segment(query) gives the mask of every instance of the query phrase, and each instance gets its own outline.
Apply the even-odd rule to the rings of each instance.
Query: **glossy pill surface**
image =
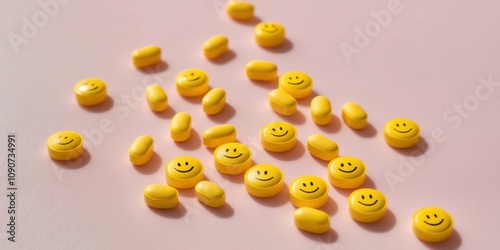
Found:
[[[350,194],[348,198],[349,208],[349,212],[352,218],[357,221],[366,223],[370,223],[375,222],[381,220],[385,216],[387,209],[387,200],[384,194],[377,190],[369,188],[362,188],[354,191]]]
[[[268,96],[269,102],[272,109],[276,112],[282,115],[289,116],[295,114],[297,109],[297,102],[295,98],[286,92],[280,89],[275,89],[270,92]]]
[[[154,45],[150,45],[134,50],[132,53],[132,59],[133,63],[135,66],[140,68],[155,64],[161,61],[161,48],[158,46]]]
[[[326,182],[322,179],[318,177],[309,175],[307,176],[302,176],[295,179],[290,183],[289,190],[290,195],[289,197],[292,204],[296,207],[305,207],[318,208],[324,205],[328,200],[328,186]]]
[[[294,224],[300,229],[309,232],[319,234],[327,232],[330,228],[330,218],[328,214],[320,210],[314,208],[306,207],[302,207],[297,209],[294,213]]]
[[[152,84],[147,87],[145,91],[145,95],[149,106],[151,110],[158,112],[165,111],[168,107],[168,98],[164,90],[160,85],[156,84]]]
[[[228,48],[229,41],[227,37],[222,35],[219,35],[212,37],[207,40],[203,43],[203,51],[206,58],[210,59],[214,59],[218,57],[227,52]]]
[[[414,146],[418,143],[420,136],[420,129],[417,123],[409,119],[405,118],[396,118],[387,122],[384,127],[384,138],[387,143],[391,146],[398,148],[409,148]]]
[[[74,131],[60,131],[53,134],[48,138],[46,142],[49,156],[53,159],[62,161],[74,159],[78,157],[82,154],[84,150],[83,145],[83,137],[78,133]]]
[[[84,79],[75,84],[74,89],[75,96],[77,101],[80,105],[89,106],[96,105],[101,103],[105,101],[107,97],[107,88],[106,84],[103,80],[96,78],[87,78],[89,79]]]
[[[236,175],[244,173],[252,166],[252,152],[249,147],[241,143],[235,142],[229,142],[231,143],[226,143],[220,146],[215,149],[213,155],[215,168],[220,172],[226,174],[232,175]]]
[[[337,144],[332,140],[325,136],[320,134],[311,134],[307,139],[307,150],[314,156],[318,158],[326,161],[330,161],[339,156],[339,148]]]
[[[362,109],[360,105],[354,102],[347,102],[349,103],[345,103],[342,107],[342,116],[347,125],[354,129],[362,129],[366,127],[367,123],[368,116],[366,112]]]
[[[453,227],[454,223],[453,219],[450,214],[446,211],[440,208],[434,207],[424,207],[415,212],[413,216],[413,231],[418,238],[424,241],[431,242],[440,242],[445,240],[449,238],[453,231]]]
[[[206,114],[211,115],[217,114],[218,113],[225,107],[226,101],[226,93],[224,89],[220,88],[215,88],[206,93],[202,100],[202,104],[203,110]]]
[[[223,206],[225,203],[225,192],[221,187],[214,183],[209,181],[200,181],[200,182],[196,184],[195,189],[197,199],[202,203],[208,206],[216,208],[219,207]]]
[[[171,137],[174,141],[181,142],[188,140],[191,135],[191,117],[188,113],[184,112],[179,112],[172,118],[170,126],[170,133]]]
[[[313,81],[311,77],[307,74],[303,72],[297,71],[292,71],[284,74],[280,76],[279,81],[279,89],[283,90],[291,95],[295,98],[300,99],[304,98],[310,95],[312,91]]]
[[[366,167],[362,161],[354,157],[348,156],[343,156],[333,159],[328,165],[328,177],[331,184],[336,187],[345,189],[349,189],[356,188],[362,185],[366,178]]]
[[[154,152],[153,148],[154,144],[154,141],[152,137],[148,135],[141,135],[134,140],[129,149],[129,158],[132,164],[137,165],[142,165],[147,163],[151,158]]]
[[[208,92],[209,88],[209,78],[207,74],[203,71],[199,69],[193,69],[189,69],[182,71],[176,75],[175,80],[176,85],[176,89],[180,95],[187,97],[191,97],[203,95]]]
[[[256,60],[252,60],[247,63],[245,68],[247,77],[252,80],[261,81],[271,81],[277,78],[277,72],[278,68],[277,68],[276,64],[273,63],[268,61]]]
[[[297,133],[296,128],[292,124],[285,122],[277,121],[279,122],[271,122],[261,128],[260,134],[260,138],[261,144],[263,148],[269,151],[276,152],[284,152],[290,150],[295,147],[297,140],[296,141]]]
[[[244,179],[246,189],[248,193],[254,196],[259,197],[269,197],[274,196],[281,192],[283,188],[284,184],[284,175],[281,169],[273,165],[269,164],[259,164],[252,167],[246,171]]]
[[[203,144],[208,148],[215,148],[223,144],[231,142],[236,142],[237,138],[237,132],[236,128],[232,125],[228,124],[223,124],[221,125],[217,125],[209,128],[204,131],[202,136],[203,138]]]
[[[254,15],[254,7],[251,3],[240,1],[229,1],[226,5],[226,11],[229,16],[233,19],[238,20],[245,21],[253,19]]]
[[[167,163],[165,169],[166,179],[168,184],[173,187],[182,189],[193,188],[198,183],[203,180],[204,176],[204,166],[197,158],[189,156],[181,156],[173,159]]]
[[[255,26],[254,31],[254,37],[257,44],[263,47],[275,47],[281,45],[285,40],[285,28],[280,24],[276,22],[261,22]]]
[[[326,125],[330,123],[332,119],[332,109],[330,101],[327,97],[323,96],[315,96],[311,101],[310,107],[311,113],[312,118],[315,124],[320,125]]]
[[[166,185],[156,184],[150,184],[144,188],[143,193],[145,202],[148,206],[159,209],[168,209],[176,207],[178,204],[178,191],[174,188]]]

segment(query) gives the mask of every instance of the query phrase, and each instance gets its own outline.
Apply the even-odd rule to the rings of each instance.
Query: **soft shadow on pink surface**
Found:
[[[297,109],[296,113],[290,116],[286,116],[280,115],[282,119],[283,120],[290,123],[295,124],[293,125],[299,124],[303,124],[306,122],[306,118],[302,112],[298,110]]]
[[[336,115],[332,115],[332,119],[330,123],[326,125],[316,125],[319,129],[326,133],[334,133],[339,131],[341,127],[341,121]]]
[[[297,101],[298,105],[302,106],[306,106],[310,107],[311,102],[313,98],[320,95],[317,91],[313,89],[310,94],[306,97],[301,99],[297,99]]]
[[[196,130],[192,129],[191,135],[189,139],[185,141],[181,142],[175,142],[176,146],[185,150],[192,151],[196,150],[196,149],[200,148],[201,144],[202,144],[201,141],[200,136]]]
[[[320,165],[326,168],[328,167],[329,162],[327,161],[322,160],[316,157],[311,154],[311,158],[319,164],[317,165]]]
[[[207,60],[215,64],[221,65],[225,64],[229,62],[236,57],[236,53],[233,50],[229,49],[228,50],[228,51],[222,55],[216,58],[212,59],[209,59]]]
[[[211,115],[207,115],[208,118],[212,121],[220,123],[225,123],[231,119],[232,118],[233,118],[236,113],[236,111],[234,107],[228,103],[226,103],[225,107],[217,114]]]
[[[323,206],[318,209],[321,210],[328,214],[328,215],[333,216],[338,210],[338,206],[334,200],[334,199],[329,196],[327,202]]]
[[[387,209],[387,212],[384,218],[383,218],[379,221],[371,223],[364,223],[356,221],[353,218],[353,221],[361,227],[368,231],[379,233],[390,231],[395,226],[397,221],[396,217],[393,212],[389,209]]]
[[[376,189],[376,185],[374,181],[367,175],[365,180],[363,184],[359,187],[351,189],[344,189],[333,186],[337,192],[344,196],[348,197],[352,192],[358,189],[363,188],[369,188]]]
[[[179,193],[179,196],[186,197],[195,198],[196,196],[195,189],[194,187],[192,188],[183,189],[177,188],[177,189]]]
[[[141,68],[136,68],[143,73],[147,74],[151,74],[160,73],[166,71],[168,68],[168,64],[164,61],[163,60],[159,62],[159,63],[145,67]],[[134,65],[133,67],[135,67]]]
[[[151,114],[152,113],[159,118],[166,119],[170,119],[177,113],[174,108],[169,105],[166,111],[158,112],[151,110]]]
[[[310,239],[324,244],[333,243],[338,240],[338,235],[335,230],[334,231],[331,227],[328,231],[322,234],[317,234],[308,232],[298,229],[304,236]],[[325,249],[328,249],[328,247],[325,247]]]
[[[135,170],[140,173],[147,175],[150,175],[155,173],[159,170],[161,166],[162,160],[159,154],[155,152],[154,152],[151,158],[146,164],[142,165],[134,165]]]
[[[278,88],[278,78],[275,79],[271,81],[261,81],[253,80],[249,79],[249,80],[253,85],[270,90],[273,90]]]
[[[225,174],[218,172],[219,175],[226,180],[231,182],[234,183],[239,184],[243,184],[244,182],[244,174],[233,175]]]
[[[89,112],[94,113],[98,113],[105,112],[111,110],[114,105],[114,101],[112,97],[108,96],[107,96],[106,100],[102,103],[95,105],[90,106],[80,105],[79,106],[83,109]]]
[[[149,209],[156,214],[162,217],[173,219],[176,219],[181,218],[185,215],[186,211],[186,209],[183,204],[179,202],[177,206],[173,208],[169,209],[159,209],[153,208],[148,206]]]
[[[420,240],[420,242],[430,249],[440,250],[441,249],[459,249],[462,243],[462,239],[461,236],[456,229],[453,229],[453,231],[450,237],[446,240],[442,242],[437,243],[433,243],[427,242]]]
[[[280,45],[276,47],[260,47],[262,48],[269,52],[274,53],[281,54],[279,53],[284,53],[288,52],[292,50],[294,46],[292,42],[289,39],[285,38],[285,41]]]
[[[259,18],[260,17],[254,16],[254,18],[250,20],[247,21],[243,20],[236,20],[229,17],[227,18],[234,22],[243,25],[250,26],[254,26],[263,21]]]
[[[264,150],[266,153],[275,158],[284,161],[293,161],[298,159],[303,156],[305,152],[305,148],[303,144],[298,139],[296,145],[296,146],[290,150],[285,152],[273,152],[266,150]]]
[[[52,161],[58,166],[65,169],[78,169],[88,165],[91,159],[91,156],[89,152],[84,148],[83,152],[80,156],[76,158],[71,160],[65,161],[56,160],[51,158]]]
[[[188,102],[194,104],[199,104],[201,109],[202,98],[203,100],[204,95],[190,97],[188,96],[183,96],[181,95],[182,98]],[[210,91],[212,88],[209,89],[209,90]]]
[[[209,207],[202,203],[202,204],[206,209],[208,211],[214,215],[220,218],[229,218],[233,216],[234,214],[234,210],[230,204],[226,203],[222,206],[218,208]]]
[[[282,191],[274,196],[270,197],[257,197],[252,195],[248,193],[248,197],[249,195],[253,200],[262,205],[270,207],[279,207],[289,202],[289,200],[288,185],[285,183]]]
[[[367,123],[367,125],[365,128],[361,129],[352,129],[355,133],[361,137],[367,138],[371,138],[376,136],[377,135],[377,131],[374,126],[370,123]]]
[[[387,143],[387,146],[391,148],[395,151],[403,155],[410,157],[417,157],[425,154],[429,148],[429,144],[427,143],[426,139],[421,136],[418,143],[414,146],[410,148],[397,148],[390,146]]]

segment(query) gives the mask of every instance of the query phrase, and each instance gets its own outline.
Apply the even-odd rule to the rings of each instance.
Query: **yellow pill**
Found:
[[[324,205],[328,200],[328,186],[326,182],[322,179],[318,177],[314,176],[302,176],[295,179],[290,183],[289,190],[289,198],[292,204],[296,207],[305,207],[318,208]]]
[[[282,115],[289,116],[295,114],[297,110],[297,102],[295,98],[286,92],[280,89],[275,89],[270,92],[268,96],[270,105],[274,111]]]
[[[106,84],[103,80],[96,78],[87,78],[89,79],[84,79],[80,81],[74,86],[74,90],[77,102],[81,105],[90,106],[99,104],[105,101],[107,97],[107,88]]]
[[[246,74],[249,79],[259,81],[271,81],[277,78],[277,72],[278,68],[277,67],[274,63],[267,61],[256,60],[252,60],[247,63],[245,68],[246,70]]]
[[[296,143],[297,132],[295,128],[292,124],[285,122],[272,122],[261,128],[260,134],[260,140],[262,145],[266,150],[274,152],[284,152],[290,150],[295,147]]]
[[[217,36],[212,37],[207,40],[203,43],[203,51],[205,56],[209,59],[213,59],[218,57],[227,52],[228,48],[228,38],[225,36],[221,35],[217,35]]]
[[[331,184],[336,187],[345,189],[349,189],[356,188],[362,185],[366,178],[366,168],[363,162],[355,157],[346,156],[342,156],[334,159],[328,164],[328,177]]]
[[[145,91],[146,98],[149,106],[151,110],[159,112],[166,110],[168,107],[168,98],[165,92],[161,86],[157,84],[153,84],[153,85],[148,86]]]
[[[198,69],[188,69],[178,73],[175,79],[176,88],[180,95],[188,97],[198,96],[203,95],[208,92],[209,88],[209,78],[207,74],[203,71]]]
[[[144,188],[143,193],[145,202],[148,206],[159,209],[168,209],[176,207],[178,204],[178,191],[174,188],[166,185],[156,184],[150,184]]]
[[[78,157],[82,154],[84,150],[83,145],[83,140],[82,136],[78,133],[74,131],[60,131],[51,135],[47,140],[47,146],[49,155],[52,159],[59,160],[70,160],[74,159]]]
[[[206,93],[202,100],[202,104],[203,110],[206,114],[211,115],[217,114],[218,113],[225,107],[226,101],[226,93],[224,89],[220,88],[215,88]]]
[[[216,208],[223,206],[225,203],[225,192],[221,187],[214,183],[209,181],[202,181],[195,185],[196,196],[199,201],[208,206]]]
[[[132,53],[132,60],[135,66],[140,68],[155,64],[161,61],[161,48],[155,45],[150,45],[134,50]]]
[[[328,98],[324,96],[315,96],[311,101],[310,109],[312,118],[315,124],[320,125],[326,125],[330,123],[332,119],[332,111],[331,104]]]
[[[238,20],[246,21],[247,20],[251,20],[254,16],[254,7],[251,3],[239,1],[229,1],[226,5],[226,10],[228,15],[232,18]]]
[[[297,71],[291,71],[293,72],[288,72],[280,76],[279,81],[279,88],[285,91],[291,95],[295,98],[300,99],[304,98],[310,95],[312,91],[313,81],[311,77],[305,73]]]
[[[254,29],[254,36],[257,43],[258,44],[263,47],[275,47],[281,45],[285,40],[285,28],[280,24],[276,22],[263,22],[256,25]]]
[[[167,183],[171,186],[182,189],[193,188],[198,183],[203,180],[204,176],[203,172],[204,170],[203,164],[196,158],[189,156],[181,156],[173,159],[166,164],[165,172],[166,178]]]
[[[131,145],[129,149],[129,158],[131,162],[135,165],[142,165],[147,163],[151,158],[154,152],[153,150],[154,142],[153,138],[150,136],[146,135],[142,135],[138,137],[137,137]]]
[[[252,151],[245,145],[241,143],[235,142],[229,142],[231,143],[226,143],[218,147],[214,150],[214,164],[217,170],[222,173],[232,175],[237,175],[246,172],[252,165]]]
[[[383,193],[374,189],[368,188],[363,188],[352,192],[348,198],[349,208],[349,212],[352,218],[357,221],[366,223],[370,223],[375,222],[381,220],[385,216],[387,209],[387,199]]]
[[[318,158],[326,161],[330,161],[339,156],[339,148],[337,144],[332,140],[327,137],[320,134],[313,134],[308,137],[307,142],[307,148],[310,153],[314,156]]]
[[[362,129],[366,127],[367,123],[367,119],[368,117],[366,112],[362,109],[360,105],[354,102],[347,102],[349,103],[345,103],[342,107],[342,116],[347,125],[354,129]]]
[[[414,214],[413,219],[413,230],[416,236],[420,239],[424,241],[431,242],[440,242],[445,240],[449,238],[453,231],[453,227],[454,221],[450,214],[446,211],[440,208],[434,207],[425,207],[420,209]]]
[[[409,148],[414,146],[418,143],[420,136],[420,129],[417,123],[409,119],[405,118],[396,118],[387,122],[384,127],[384,138],[389,145],[394,147],[401,148]]]
[[[313,233],[320,234],[329,231],[330,227],[330,216],[326,213],[320,210],[314,208],[306,207],[302,207],[297,209],[294,213],[294,222],[297,227],[302,230]]]
[[[174,141],[181,142],[185,141],[189,139],[191,135],[191,116],[187,113],[183,112],[179,112],[172,118],[170,126],[170,132],[171,136]]]
[[[208,148],[215,148],[223,144],[231,142],[236,142],[237,138],[236,139],[237,132],[236,128],[234,126],[227,124],[224,124],[215,126],[209,128],[204,131],[202,136],[203,138],[203,144]]]
[[[258,197],[269,197],[274,196],[281,192],[283,188],[284,184],[284,175],[281,169],[273,165],[269,164],[259,164],[252,167],[246,171],[244,179],[245,185],[247,192],[252,195]]]

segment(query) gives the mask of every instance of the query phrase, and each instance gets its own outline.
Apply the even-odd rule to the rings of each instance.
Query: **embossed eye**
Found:
[[[260,175],[260,171],[258,170],[257,169],[257,174]]]
[[[236,152],[237,150],[238,149],[234,148],[233,152]]]
[[[313,186],[315,184],[312,182],[310,182],[310,185]]]
[[[185,165],[189,165],[189,163],[187,162],[185,162]]]
[[[264,170],[264,175],[267,175],[268,173],[267,169],[265,172]]]
[[[305,188],[307,186],[306,183],[302,183],[302,184]]]
[[[177,164],[180,168],[181,164],[181,163],[177,163]]]

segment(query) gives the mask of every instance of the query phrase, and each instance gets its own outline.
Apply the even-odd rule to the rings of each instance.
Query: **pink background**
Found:
[[[0,102],[1,132],[0,155],[1,169],[0,245],[2,249],[84,249],[179,249],[184,248],[261,249],[402,249],[442,248],[485,249],[500,245],[498,234],[500,138],[498,113],[500,105],[500,35],[498,31],[500,2],[496,1],[360,1],[254,1],[256,20],[249,23],[238,23],[225,16],[224,0],[192,1],[67,1],[47,16],[40,4],[48,0],[18,2],[4,1],[0,7],[0,51],[2,87]],[[287,185],[294,177],[309,174],[327,178],[326,162],[313,158],[306,150],[306,138],[313,133],[322,133],[339,143],[341,155],[357,156],[367,164],[369,179],[365,185],[382,191],[388,198],[390,211],[382,221],[372,224],[355,223],[347,212],[347,196],[351,192],[330,187],[330,201],[321,209],[330,214],[332,230],[322,236],[301,232],[293,224],[294,207],[289,203],[287,190],[272,199],[254,199],[245,190],[242,176],[229,177],[218,173],[213,166],[212,151],[204,148],[200,137],[205,129],[219,123],[230,123],[237,127],[239,140],[253,150],[255,163],[271,163],[283,169]],[[279,73],[295,70],[307,72],[314,80],[314,95],[324,95],[331,99],[335,116],[330,126],[317,127],[309,115],[310,97],[299,101],[298,113],[291,117],[282,117],[270,110],[266,96],[278,83],[258,83],[248,80],[244,73],[244,63],[254,59],[271,60],[279,66]],[[181,155],[193,155],[205,163],[205,176],[225,189],[228,203],[222,209],[210,209],[196,201],[193,190],[180,191],[180,205],[172,210],[160,211],[148,208],[143,201],[142,190],[147,184],[164,183],[164,165],[172,158]],[[179,71],[192,67],[203,69],[209,74],[211,87],[223,87],[227,92],[228,105],[221,114],[209,118],[203,113],[199,98],[183,98],[175,90],[173,79]],[[411,219],[414,212],[425,205],[445,208],[455,218],[455,231],[449,240],[440,244],[422,243],[411,231]],[[87,155],[73,162],[63,163],[53,161],[47,156],[45,139],[58,130],[75,130],[85,136]],[[7,241],[6,166],[8,132],[17,135],[17,214],[17,243]],[[299,144],[292,151],[279,154],[266,152],[259,144],[258,133],[263,124],[276,120],[289,121],[297,127]],[[411,118],[421,126],[422,142],[414,149],[396,150],[384,143],[382,127],[387,120],[401,116]],[[73,97],[73,84],[88,77],[102,78],[107,82],[109,101],[90,109],[79,106]],[[253,25],[261,21],[278,21],[286,27],[288,41],[278,49],[262,49],[253,40]],[[129,162],[127,152],[131,142],[142,133],[154,136],[156,154],[146,166],[136,168]],[[130,56],[132,50],[150,44],[162,46],[165,64],[140,70],[132,66]],[[169,136],[169,124],[173,115],[181,110],[192,114],[194,134],[188,142],[175,144]],[[369,126],[361,131],[353,131],[341,120],[340,107],[347,101],[357,101],[369,114]],[[212,63],[202,56],[201,46],[205,39],[218,34],[229,36],[231,52]],[[167,91],[170,107],[165,113],[155,114],[148,107],[143,96],[144,86],[157,82]],[[375,33],[350,56],[350,63],[339,47],[343,42],[355,46],[356,27],[364,30],[368,25]],[[24,19],[39,18],[37,32],[17,46],[12,46],[8,36],[22,35]],[[374,23],[372,12],[391,9],[387,5],[398,7],[384,27]],[[498,82],[488,90],[479,78]],[[391,183],[387,176],[397,177],[399,182]],[[462,106],[462,114],[453,110]]]

